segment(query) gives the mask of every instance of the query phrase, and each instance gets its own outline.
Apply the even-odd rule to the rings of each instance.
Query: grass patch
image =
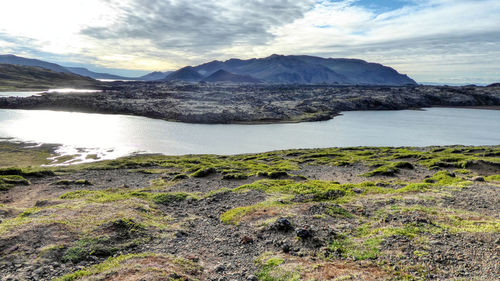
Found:
[[[249,190],[259,190],[271,194],[275,193],[296,195],[300,194],[313,196],[315,200],[332,200],[344,196],[346,193],[346,188],[335,182],[331,182],[315,180],[311,180],[298,182],[291,180],[266,180],[257,181],[251,184],[243,185],[232,190],[236,192],[243,192]]]
[[[492,182],[500,182],[500,174],[497,174],[493,175],[484,177],[485,181]]]
[[[182,192],[175,192],[171,193],[167,193],[155,194],[152,198],[155,203],[164,205],[168,205],[172,203],[182,201],[186,199],[190,196],[192,197],[190,194]]]
[[[284,259],[278,256],[274,256],[270,253],[265,253],[258,258],[257,258],[255,262],[260,268],[260,270],[257,274],[258,280],[269,281],[291,281],[300,280],[301,276],[299,272],[283,268]]]
[[[17,175],[0,175],[0,191],[3,191],[8,190],[17,185],[29,185],[31,184],[28,180],[21,176]]]
[[[111,246],[109,238],[100,238],[94,237],[92,238],[85,238],[81,239],[75,243],[75,245],[67,249],[64,254],[62,258],[63,262],[71,262],[75,264],[83,261],[90,260],[91,257],[108,257],[113,255],[119,251],[119,248]]]
[[[203,268],[192,261],[181,258],[177,258],[161,254],[151,253],[143,253],[139,254],[128,254],[115,257],[111,257],[99,264],[68,274],[54,280],[57,281],[72,281],[81,279],[87,277],[92,277],[97,280],[102,280],[115,277],[117,281],[125,279],[138,280],[144,278],[148,280],[163,280],[167,277],[171,280],[200,280],[203,272]]]
[[[266,201],[264,202],[258,203],[254,205],[234,208],[223,213],[220,217],[220,219],[223,223],[228,224],[239,225],[242,218],[255,212],[267,208],[284,208],[287,204],[277,201]]]

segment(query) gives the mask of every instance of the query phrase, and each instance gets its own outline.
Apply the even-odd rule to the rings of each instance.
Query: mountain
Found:
[[[168,71],[164,72],[155,71],[137,78],[136,79],[136,80],[147,81],[151,81],[162,80],[166,78],[172,71]]]
[[[125,77],[106,73],[102,73],[94,72],[82,67],[64,67],[67,69],[71,72],[79,75],[89,77],[95,79],[101,79],[120,80],[135,80],[136,78]]]
[[[35,59],[31,59],[20,57],[13,55],[0,55],[0,63],[5,64],[9,64],[27,66],[32,66],[41,67],[50,70],[58,72],[66,73],[70,73],[71,71],[64,67],[60,65],[40,60]]]
[[[242,83],[261,83],[262,81],[260,80],[247,75],[240,75],[231,73],[221,69],[209,76],[204,78],[202,81],[209,82],[223,82]]]
[[[90,78],[70,73],[59,72],[40,67],[16,65],[12,64],[0,64],[0,90],[6,91],[15,90],[25,90],[29,89],[44,90],[51,88],[78,88],[93,89],[98,88],[102,85],[100,82]]]
[[[167,81],[176,81],[176,80],[180,81],[195,82],[199,81],[203,79],[203,76],[199,73],[191,66],[187,66],[171,73],[164,79],[162,80]]]
[[[337,59],[308,56],[294,56],[272,55],[265,58],[244,60],[236,59],[232,59],[225,61],[214,61],[199,65],[191,69],[191,74],[193,70],[199,74],[207,77],[220,70],[224,70],[231,73],[239,75],[247,75],[269,83],[298,84],[319,84],[372,85],[397,85],[416,84],[416,82],[407,76],[399,73],[392,68],[375,63],[369,63],[365,61],[356,59]]]
[[[21,57],[13,55],[0,55],[0,63],[27,66],[32,66],[41,67],[50,70],[58,72],[67,73],[72,73],[83,76],[89,77],[95,79],[125,80],[143,80],[139,78],[133,78],[110,74],[106,73],[102,73],[94,72],[82,67],[65,67],[58,64],[48,62],[40,60]]]

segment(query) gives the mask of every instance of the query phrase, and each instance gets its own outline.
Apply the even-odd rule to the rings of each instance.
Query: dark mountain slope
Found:
[[[172,71],[166,71],[164,72],[156,71],[147,74],[140,77],[136,78],[136,80],[147,81],[151,81],[162,80],[166,78]]]
[[[261,83],[261,80],[255,78],[247,75],[240,75],[231,73],[224,70],[220,70],[203,79],[202,81],[209,82],[220,82],[241,83]]]
[[[68,70],[75,74],[88,77],[95,79],[100,79],[121,80],[134,80],[137,78],[133,78],[116,75],[105,73],[94,72],[82,67],[66,67]]]
[[[66,73],[70,73],[71,71],[64,67],[60,65],[40,60],[20,57],[13,55],[0,55],[0,63],[5,64],[9,64],[27,66],[32,66],[41,67],[50,70],[58,72]]]
[[[203,79],[203,76],[199,73],[191,66],[187,66],[169,74],[164,80],[165,81],[175,81],[177,80],[182,81],[195,82],[199,81]]]
[[[369,63],[363,60],[351,59],[328,59],[310,56],[291,56],[273,55],[265,58],[244,60],[236,59],[232,59],[225,61],[214,61],[194,67],[195,71],[204,76],[208,76],[221,69],[235,74],[244,75],[248,75],[270,83],[299,84],[340,84],[351,85],[355,84],[366,85],[397,85],[416,84],[414,80],[405,75],[399,73],[392,68],[375,63]]]
[[[95,89],[101,86],[100,82],[90,78],[81,76],[75,74],[58,72],[39,67],[24,66],[8,64],[0,64],[0,90],[23,90],[30,89],[43,90],[51,88],[78,88]]]

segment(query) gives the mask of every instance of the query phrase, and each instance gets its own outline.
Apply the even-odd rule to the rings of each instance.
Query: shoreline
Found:
[[[307,86],[245,85],[235,86],[213,85],[197,85],[181,86],[162,83],[151,84],[114,82],[113,87],[103,92],[93,94],[83,93],[71,93],[43,95],[38,97],[10,98],[0,98],[0,108],[11,109],[43,109],[65,111],[74,111],[87,113],[124,114],[185,123],[208,124],[261,124],[306,122],[330,120],[343,111],[386,110],[399,110],[429,107],[449,107],[491,109],[498,110],[500,106],[500,93],[493,88],[479,87],[437,87],[425,86],[403,87],[321,87]]]

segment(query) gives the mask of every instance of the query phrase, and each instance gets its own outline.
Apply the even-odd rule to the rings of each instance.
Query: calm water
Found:
[[[380,111],[362,111],[346,112],[330,121],[287,124],[246,125],[209,125],[178,123],[133,116],[78,113],[37,110],[8,110],[0,109],[0,137],[40,143],[57,143],[63,145],[60,152],[64,154],[87,153],[97,153],[102,160],[137,152],[161,153],[170,155],[193,154],[232,154],[271,151],[279,149],[360,146],[417,146],[462,144],[467,145],[493,145],[500,144],[500,111],[490,110],[447,108],[431,108],[424,110]]]
[[[102,92],[99,90],[82,89],[64,88],[60,88],[58,89],[50,89],[47,91],[35,91],[15,92],[0,92],[0,97],[21,97],[38,96],[43,93],[52,93],[56,92],[63,93],[71,93],[69,92],[78,93],[83,93]]]
[[[24,97],[35,96],[39,96],[39,95],[44,92],[38,91],[39,92],[30,91],[28,92],[0,92],[0,97]]]

